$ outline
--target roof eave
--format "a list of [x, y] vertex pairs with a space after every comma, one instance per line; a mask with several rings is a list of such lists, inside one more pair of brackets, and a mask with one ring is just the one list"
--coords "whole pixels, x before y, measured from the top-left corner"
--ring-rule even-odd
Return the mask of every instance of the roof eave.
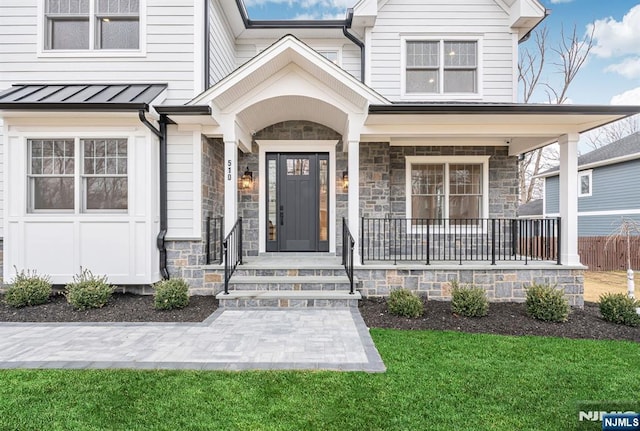
[[480, 115], [487, 114], [497, 115], [528, 114], [598, 115], [617, 115], [628, 116], [640, 113], [640, 106], [608, 105], [556, 105], [522, 104], [430, 104], [407, 104], [369, 105], [369, 114], [387, 115], [392, 114], [402, 115], [415, 114], [452, 115], [461, 114], [476, 114]]
[[149, 104], [145, 103], [57, 103], [12, 103], [0, 103], [0, 110], [5, 111], [80, 111], [103, 112], [122, 112], [131, 111], [131, 112], [143, 110], [149, 112]]

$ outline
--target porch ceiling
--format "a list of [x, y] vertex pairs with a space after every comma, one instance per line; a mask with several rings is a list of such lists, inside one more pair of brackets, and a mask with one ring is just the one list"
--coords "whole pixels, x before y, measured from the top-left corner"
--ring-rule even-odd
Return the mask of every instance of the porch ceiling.
[[334, 106], [319, 99], [301, 96], [282, 96], [264, 100], [248, 107], [239, 113], [238, 117], [244, 125], [250, 128], [251, 132], [256, 132], [270, 125], [281, 122], [291, 120], [306, 120], [321, 124], [334, 130], [342, 134], [346, 128], [348, 120], [347, 114]]
[[371, 106], [362, 133], [362, 139], [367, 141], [384, 140], [408, 145], [412, 142], [427, 142], [431, 145], [435, 145], [441, 140], [443, 145], [457, 142], [463, 145], [509, 145], [511, 155], [518, 155], [556, 142], [560, 136], [573, 133], [581, 133], [640, 112], [640, 106], [569, 106], [565, 105], [479, 104], [474, 105], [454, 104]]

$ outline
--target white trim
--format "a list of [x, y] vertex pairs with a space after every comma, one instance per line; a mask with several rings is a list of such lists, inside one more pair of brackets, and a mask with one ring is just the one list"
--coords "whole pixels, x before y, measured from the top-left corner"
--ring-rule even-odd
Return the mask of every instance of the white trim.
[[265, 178], [266, 152], [324, 152], [329, 153], [329, 188], [330, 192], [329, 219], [329, 252], [335, 253], [336, 249], [336, 149], [339, 140], [256, 140], [259, 150], [258, 186], [259, 188], [259, 213], [258, 217], [259, 231], [259, 253], [264, 253], [266, 250], [266, 182], [260, 179]]
[[[479, 34], [449, 34], [445, 35], [424, 33], [425, 34], [406, 34], [400, 36], [400, 53], [401, 57], [400, 66], [400, 100], [418, 101], [433, 100], [431, 101], [444, 100], [481, 100], [483, 96], [483, 37]], [[438, 93], [406, 93], [406, 41], [428, 41], [439, 42], [440, 46], [439, 82], [440, 88]], [[474, 93], [445, 93], [443, 88], [444, 84], [443, 73], [444, 75], [444, 52], [443, 45], [445, 41], [472, 41], [476, 42], [477, 51], [476, 80], [477, 91]]]
[[84, 50], [57, 50], [45, 48], [45, 41], [47, 37], [47, 28], [46, 19], [44, 11], [44, 0], [37, 1], [37, 20], [36, 33], [37, 41], [36, 45], [37, 49], [36, 55], [40, 58], [67, 58], [71, 60], [81, 58], [102, 58], [145, 57], [147, 54], [147, 0], [139, 0], [139, 14], [138, 18], [139, 28], [139, 49], [114, 50], [98, 49], [94, 47], [97, 35], [95, 21], [96, 16], [95, 7], [96, 0], [90, 0], [89, 25], [89, 48]]
[[[591, 163], [579, 165], [578, 168], [580, 170], [592, 169], [598, 167], [612, 165], [629, 161], [640, 159], [640, 152], [635, 153], [613, 158]], [[559, 176], [559, 170], [555, 170], [553, 171], [539, 174], [535, 176], [535, 178]]]
[[342, 67], [343, 61], [343, 51], [342, 46], [313, 46], [312, 48], [321, 55], [328, 60], [331, 61], [320, 52], [320, 51], [329, 52], [335, 52], [337, 56], [337, 63], [333, 63], [340, 67]]
[[[577, 185], [578, 189], [578, 197], [587, 197], [592, 196], [593, 188], [593, 183], [592, 170], [588, 170], [584, 171], [579, 171], [578, 174], [578, 181]], [[581, 185], [582, 177], [588, 177], [589, 179], [589, 191], [586, 193], [582, 193], [582, 190]]]
[[[449, 164], [465, 163], [474, 164], [482, 164], [482, 212], [479, 218], [488, 218], [489, 210], [489, 162], [490, 156], [405, 156], [405, 218], [410, 219], [412, 214], [411, 197], [411, 168], [413, 164], [445, 164], [445, 173], [444, 177], [445, 183], [445, 196], [448, 197], [449, 181], [448, 169]], [[449, 218], [448, 199], [445, 199], [444, 218]]]
[[[194, 5], [194, 31], [193, 60], [194, 75], [193, 96], [194, 97], [206, 90], [206, 84], [208, 77], [205, 76], [204, 67], [204, 61], [205, 55], [203, 55], [205, 49], [203, 40], [204, 38], [204, 27], [203, 18], [205, 11], [205, 1], [211, 1], [209, 0], [204, 0], [202, 1], [196, 1]], [[209, 17], [206, 17], [207, 22], [209, 22]]]
[[[623, 209], [621, 210], [610, 210], [594, 211], [590, 211], [578, 212], [578, 217], [583, 216], [587, 217], [594, 216], [600, 216], [623, 215], [640, 215], [640, 209]], [[545, 214], [545, 217], [558, 217], [561, 215], [558, 213], [551, 213], [549, 214]]]

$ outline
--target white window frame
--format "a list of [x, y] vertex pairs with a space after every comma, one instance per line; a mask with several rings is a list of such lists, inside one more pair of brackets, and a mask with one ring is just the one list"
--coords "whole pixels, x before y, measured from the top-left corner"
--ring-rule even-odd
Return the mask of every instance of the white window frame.
[[[593, 186], [592, 170], [584, 170], [586, 171], [582, 171], [578, 172], [578, 185], [577, 183], [578, 191], [578, 197], [587, 197], [592, 196]], [[582, 193], [581, 187], [582, 179], [583, 177], [587, 177], [589, 182], [589, 189], [588, 193]]]
[[335, 53], [337, 57], [337, 61], [333, 64], [335, 64], [340, 67], [342, 67], [342, 51], [341, 47], [317, 47], [313, 49], [315, 50], [326, 59], [329, 61], [332, 61], [325, 57], [324, 53], [330, 52]]
[[[460, 100], [475, 100], [482, 99], [483, 85], [483, 40], [482, 36], [465, 34], [438, 35], [420, 34], [422, 35], [401, 35], [400, 42], [401, 56], [400, 69], [401, 99], [406, 100], [449, 100], [453, 99]], [[406, 88], [407, 52], [407, 41], [424, 42], [439, 42], [440, 46], [439, 78], [440, 88], [438, 93], [407, 93]], [[456, 42], [454, 41], [467, 42], [476, 42], [477, 53], [476, 78], [476, 87], [477, 91], [474, 93], [444, 93], [444, 42]]]
[[[444, 186], [445, 192], [444, 219], [449, 219], [449, 164], [478, 164], [482, 165], [482, 201], [480, 218], [485, 219], [489, 218], [489, 160], [490, 156], [405, 156], [405, 200], [406, 208], [405, 217], [408, 221], [407, 230], [415, 233], [423, 231], [423, 226], [419, 225], [412, 225], [410, 221], [412, 217], [411, 179], [412, 165], [417, 164], [432, 164], [445, 165], [445, 171], [444, 176], [445, 182]], [[451, 231], [456, 231], [459, 229], [465, 229], [465, 225], [457, 225], [451, 227]], [[434, 230], [446, 228], [449, 232], [448, 222], [445, 226], [435, 227], [434, 225]], [[481, 232], [484, 227], [483, 223], [477, 230]]]
[[[59, 214], [63, 215], [102, 214], [115, 214], [128, 215], [131, 210], [132, 176], [132, 143], [135, 137], [121, 133], [105, 134], [60, 134], [55, 132], [50, 134], [44, 133], [32, 134], [24, 138], [25, 146], [27, 152], [26, 163], [26, 177], [28, 185], [28, 198], [26, 202], [26, 214]], [[86, 209], [85, 178], [88, 176], [83, 174], [84, 164], [84, 154], [81, 145], [83, 139], [124, 139], [127, 143], [127, 209], [123, 210], [117, 209]], [[59, 140], [63, 139], [74, 140], [74, 209], [48, 210], [36, 210], [33, 206], [33, 191], [30, 184], [31, 172], [31, 146], [28, 141], [35, 140]], [[117, 175], [108, 175], [114, 177]]]
[[97, 45], [98, 32], [96, 4], [97, 0], [90, 0], [89, 25], [89, 49], [52, 49], [48, 48], [49, 38], [49, 28], [45, 11], [45, 0], [39, 0], [37, 3], [37, 12], [38, 16], [37, 25], [37, 57], [68, 58], [77, 58], [96, 57], [101, 58], [124, 57], [142, 57], [146, 56], [146, 44], [147, 38], [146, 34], [147, 20], [147, 0], [139, 0], [139, 14], [138, 18], [139, 28], [139, 47], [136, 49], [100, 49]]

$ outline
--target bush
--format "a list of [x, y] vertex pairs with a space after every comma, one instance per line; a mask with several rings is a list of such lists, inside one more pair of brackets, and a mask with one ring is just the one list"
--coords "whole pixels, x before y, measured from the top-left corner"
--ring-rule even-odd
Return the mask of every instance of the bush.
[[564, 296], [564, 291], [558, 289], [554, 286], [533, 284], [531, 287], [527, 288], [526, 303], [527, 312], [533, 317], [539, 320], [555, 322], [563, 322], [567, 320], [570, 310], [567, 299]]
[[18, 273], [16, 269], [17, 274], [5, 293], [5, 302], [12, 307], [20, 308], [19, 307], [39, 305], [48, 302], [50, 296], [52, 292], [52, 286], [48, 275], [37, 275], [36, 271], [23, 270]]
[[65, 293], [68, 302], [77, 310], [82, 310], [92, 308], [102, 308], [109, 300], [113, 292], [114, 288], [108, 284], [106, 276], [94, 276], [91, 271], [84, 269], [80, 274], [73, 277], [73, 282], [67, 285]]
[[484, 289], [472, 286], [460, 287], [457, 282], [452, 282], [452, 295], [451, 308], [453, 313], [468, 317], [478, 317], [487, 316], [489, 305]]
[[181, 278], [174, 279], [164, 280], [154, 284], [155, 293], [154, 300], [154, 307], [158, 310], [167, 310], [183, 308], [187, 306], [189, 302], [188, 290], [190, 286]]
[[389, 312], [395, 315], [414, 318], [421, 316], [423, 313], [424, 308], [422, 300], [417, 295], [406, 289], [400, 289], [392, 292], [389, 297], [387, 304]]
[[636, 313], [636, 308], [640, 307], [640, 301], [629, 297], [622, 293], [608, 293], [601, 295], [599, 301], [599, 308], [604, 320], [619, 324], [630, 326], [640, 326], [640, 316]]

